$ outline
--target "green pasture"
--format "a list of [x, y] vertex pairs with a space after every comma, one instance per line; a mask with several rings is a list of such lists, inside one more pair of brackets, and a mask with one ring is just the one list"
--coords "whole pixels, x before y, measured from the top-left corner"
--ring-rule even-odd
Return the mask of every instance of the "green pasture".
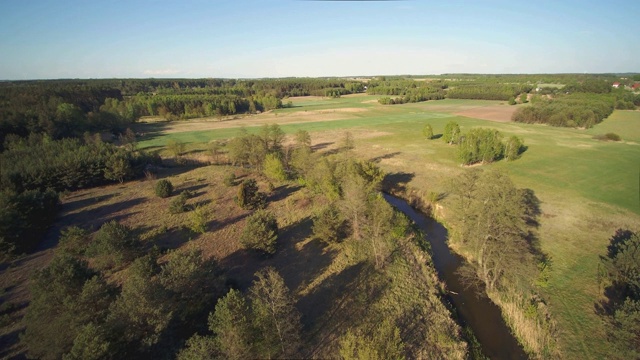
[[[441, 134], [447, 121], [457, 121], [464, 132], [474, 127], [496, 128], [507, 137], [513, 135], [523, 138], [527, 149], [521, 159], [511, 162], [502, 161], [484, 166], [505, 169], [518, 186], [532, 189], [541, 200], [542, 216], [538, 232], [542, 249], [552, 260], [552, 268], [547, 287], [540, 289], [557, 323], [561, 350], [565, 358], [595, 359], [606, 358], [610, 351], [603, 324], [594, 311], [594, 304], [600, 293], [597, 277], [599, 256], [605, 253], [609, 239], [620, 226], [640, 230], [640, 111], [617, 111], [602, 123], [589, 130], [559, 128], [543, 125], [493, 122], [454, 115], [455, 110], [478, 106], [498, 105], [504, 102], [461, 100], [446, 100], [412, 104], [386, 106], [365, 102], [380, 96], [362, 96], [312, 100], [296, 99], [293, 108], [277, 110], [281, 112], [358, 107], [369, 108], [364, 112], [351, 113], [355, 118], [331, 121], [313, 121], [280, 126], [287, 134], [303, 129], [319, 137], [323, 132], [344, 129], [375, 131], [379, 135], [357, 139], [356, 153], [364, 158], [386, 158], [379, 163], [387, 172], [402, 172], [415, 174], [409, 185], [414, 188], [443, 191], [446, 180], [464, 170], [455, 160], [455, 146], [445, 145], [441, 139], [425, 140], [420, 132], [426, 123], [431, 124], [435, 134]], [[161, 148], [170, 138], [190, 144], [189, 148], [202, 148], [209, 140], [233, 137], [238, 133], [238, 128], [207, 131], [163, 134], [161, 124], [149, 125], [148, 138], [140, 142], [140, 148]], [[610, 142], [596, 140], [592, 136], [609, 132], [618, 133], [624, 141]], [[250, 131], [259, 131], [257, 126], [246, 128]]]

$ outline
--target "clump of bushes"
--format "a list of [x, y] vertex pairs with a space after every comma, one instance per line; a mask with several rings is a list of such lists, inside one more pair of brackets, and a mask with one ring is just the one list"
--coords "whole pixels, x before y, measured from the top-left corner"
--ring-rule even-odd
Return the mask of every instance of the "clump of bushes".
[[595, 135], [593, 138], [598, 140], [605, 141], [620, 141], [622, 140], [620, 136], [618, 134], [614, 133], [605, 133], [607, 134], [602, 135], [604, 134]]
[[163, 179], [156, 183], [155, 192], [158, 197], [163, 198], [165, 198], [170, 197], [173, 191], [173, 186], [172, 184], [169, 180]]
[[240, 240], [241, 244], [246, 248], [260, 251], [268, 255], [273, 255], [276, 251], [276, 246], [278, 234], [278, 227], [277, 222], [273, 214], [263, 209], [255, 211], [248, 219], [247, 223], [241, 235]]

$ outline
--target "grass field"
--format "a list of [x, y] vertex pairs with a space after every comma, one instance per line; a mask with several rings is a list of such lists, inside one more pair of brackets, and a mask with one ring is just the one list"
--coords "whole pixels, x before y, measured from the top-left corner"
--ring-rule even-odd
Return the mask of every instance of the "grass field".
[[[640, 111], [617, 111], [602, 123], [589, 130], [570, 129], [482, 120], [455, 114], [472, 109], [507, 111], [505, 103], [488, 101], [449, 100], [390, 106], [378, 105], [374, 96], [350, 96], [337, 99], [305, 98], [292, 99], [294, 107], [241, 119], [250, 131], [257, 131], [257, 126], [267, 123], [282, 123], [282, 129], [290, 134], [302, 128], [310, 132], [314, 143], [324, 148], [333, 148], [346, 129], [353, 133], [357, 142], [356, 152], [359, 156], [375, 160], [389, 173], [408, 174], [409, 186], [420, 192], [443, 191], [447, 180], [464, 170], [455, 162], [455, 147], [446, 145], [440, 140], [425, 140], [420, 133], [425, 123], [431, 124], [436, 134], [441, 133], [448, 121], [457, 121], [464, 132], [473, 127], [492, 127], [508, 136], [514, 134], [523, 138], [528, 148], [521, 159], [514, 162], [500, 162], [487, 166], [503, 169], [509, 173], [518, 186], [533, 189], [542, 202], [543, 213], [539, 235], [543, 251], [549, 254], [553, 263], [549, 284], [542, 291], [558, 324], [562, 354], [568, 358], [605, 358], [609, 350], [603, 325], [592, 309], [599, 293], [596, 275], [599, 256], [604, 254], [609, 237], [620, 227], [637, 230], [640, 223], [639, 165], [640, 153]], [[225, 122], [202, 121], [198, 130], [180, 131], [182, 124], [188, 129], [187, 123], [147, 125], [147, 138], [140, 142], [140, 148], [159, 149], [171, 138], [187, 143], [190, 150], [204, 149], [207, 141], [231, 137], [238, 133], [239, 119]], [[614, 132], [622, 136], [622, 142], [604, 142], [593, 139], [593, 135]]]

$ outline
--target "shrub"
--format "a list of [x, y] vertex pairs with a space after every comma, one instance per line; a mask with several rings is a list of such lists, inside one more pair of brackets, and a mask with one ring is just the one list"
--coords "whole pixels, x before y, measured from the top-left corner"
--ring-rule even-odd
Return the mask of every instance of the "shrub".
[[203, 207], [197, 206], [191, 213], [189, 217], [189, 221], [188, 228], [192, 231], [198, 233], [204, 234], [206, 231], [206, 226], [209, 218], [209, 214]]
[[158, 197], [165, 198], [170, 197], [173, 191], [173, 186], [172, 184], [169, 180], [163, 179], [156, 183], [155, 192]]
[[183, 191], [181, 194], [170, 202], [169, 210], [171, 214], [178, 214], [187, 211], [186, 201], [188, 200], [190, 196], [188, 191]]
[[236, 178], [235, 173], [232, 172], [230, 173], [224, 177], [223, 182], [224, 185], [230, 187], [237, 185], [235, 184]]
[[97, 258], [96, 265], [101, 268], [108, 268], [117, 267], [136, 258], [139, 247], [139, 240], [132, 229], [125, 225], [121, 224], [113, 220], [102, 225], [87, 248], [86, 253], [89, 257], [93, 257]]
[[264, 163], [263, 172], [265, 176], [272, 180], [277, 181], [284, 181], [287, 179], [287, 175], [285, 171], [284, 166], [280, 158], [275, 154], [271, 153], [266, 156]]
[[426, 124], [423, 129], [422, 131], [424, 136], [428, 139], [432, 139], [434, 135], [432, 126], [430, 124]]
[[258, 191], [258, 187], [256, 181], [253, 179], [247, 179], [242, 182], [239, 187], [237, 195], [235, 198], [236, 203], [243, 209], [254, 209], [261, 208], [265, 206], [266, 199], [266, 195], [263, 193]]
[[89, 232], [76, 226], [72, 226], [66, 228], [61, 231], [61, 235], [59, 241], [58, 250], [66, 252], [70, 254], [78, 256], [83, 254], [90, 240]]
[[596, 135], [594, 136], [594, 140], [595, 139], [603, 141], [620, 141], [622, 140], [620, 136], [618, 134], [612, 133], [607, 133], [603, 135], [602, 134]]
[[259, 210], [255, 212], [248, 218], [247, 223], [241, 235], [240, 240], [241, 244], [246, 248], [261, 251], [269, 255], [273, 255], [276, 250], [276, 245], [278, 233], [278, 228], [276, 220], [273, 214], [265, 210]]
[[315, 237], [325, 242], [330, 243], [338, 242], [341, 238], [343, 230], [344, 220], [336, 207], [330, 205], [314, 218], [313, 225], [313, 233]]

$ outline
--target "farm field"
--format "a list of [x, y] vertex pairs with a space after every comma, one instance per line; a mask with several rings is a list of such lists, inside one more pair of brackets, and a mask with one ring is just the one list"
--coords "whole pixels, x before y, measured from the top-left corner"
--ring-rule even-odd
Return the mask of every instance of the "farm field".
[[[528, 149], [519, 160], [512, 162], [499, 162], [485, 167], [504, 169], [518, 186], [533, 189], [540, 200], [543, 213], [539, 233], [542, 249], [551, 257], [552, 267], [547, 287], [541, 290], [557, 323], [560, 334], [560, 348], [565, 358], [604, 358], [610, 352], [602, 323], [593, 310], [600, 291], [597, 280], [598, 257], [605, 253], [609, 239], [618, 228], [637, 230], [640, 219], [640, 196], [638, 187], [640, 148], [640, 111], [616, 111], [602, 123], [588, 130], [561, 128], [505, 122], [503, 116], [514, 108], [498, 101], [451, 100], [388, 106], [377, 105], [377, 96], [355, 95], [337, 99], [317, 98], [291, 98], [293, 107], [229, 121], [195, 120], [169, 123], [141, 124], [139, 130], [147, 134], [138, 147], [159, 150], [171, 139], [185, 142], [192, 156], [203, 156], [207, 141], [234, 137], [242, 125], [250, 131], [257, 131], [260, 125], [278, 123], [288, 135], [300, 129], [309, 130], [315, 149], [331, 150], [346, 131], [350, 131], [356, 140], [355, 153], [360, 157], [376, 160], [387, 173], [405, 175], [409, 188], [423, 195], [431, 191], [446, 191], [447, 180], [465, 170], [455, 161], [455, 147], [444, 144], [441, 140], [425, 140], [420, 132], [426, 123], [432, 124], [435, 134], [441, 134], [447, 121], [457, 121], [464, 132], [474, 127], [490, 127], [498, 130], [506, 136], [517, 135], [523, 138]], [[594, 135], [614, 132], [622, 136], [622, 142], [605, 142], [593, 139]], [[471, 118], [471, 111], [490, 119]]]

